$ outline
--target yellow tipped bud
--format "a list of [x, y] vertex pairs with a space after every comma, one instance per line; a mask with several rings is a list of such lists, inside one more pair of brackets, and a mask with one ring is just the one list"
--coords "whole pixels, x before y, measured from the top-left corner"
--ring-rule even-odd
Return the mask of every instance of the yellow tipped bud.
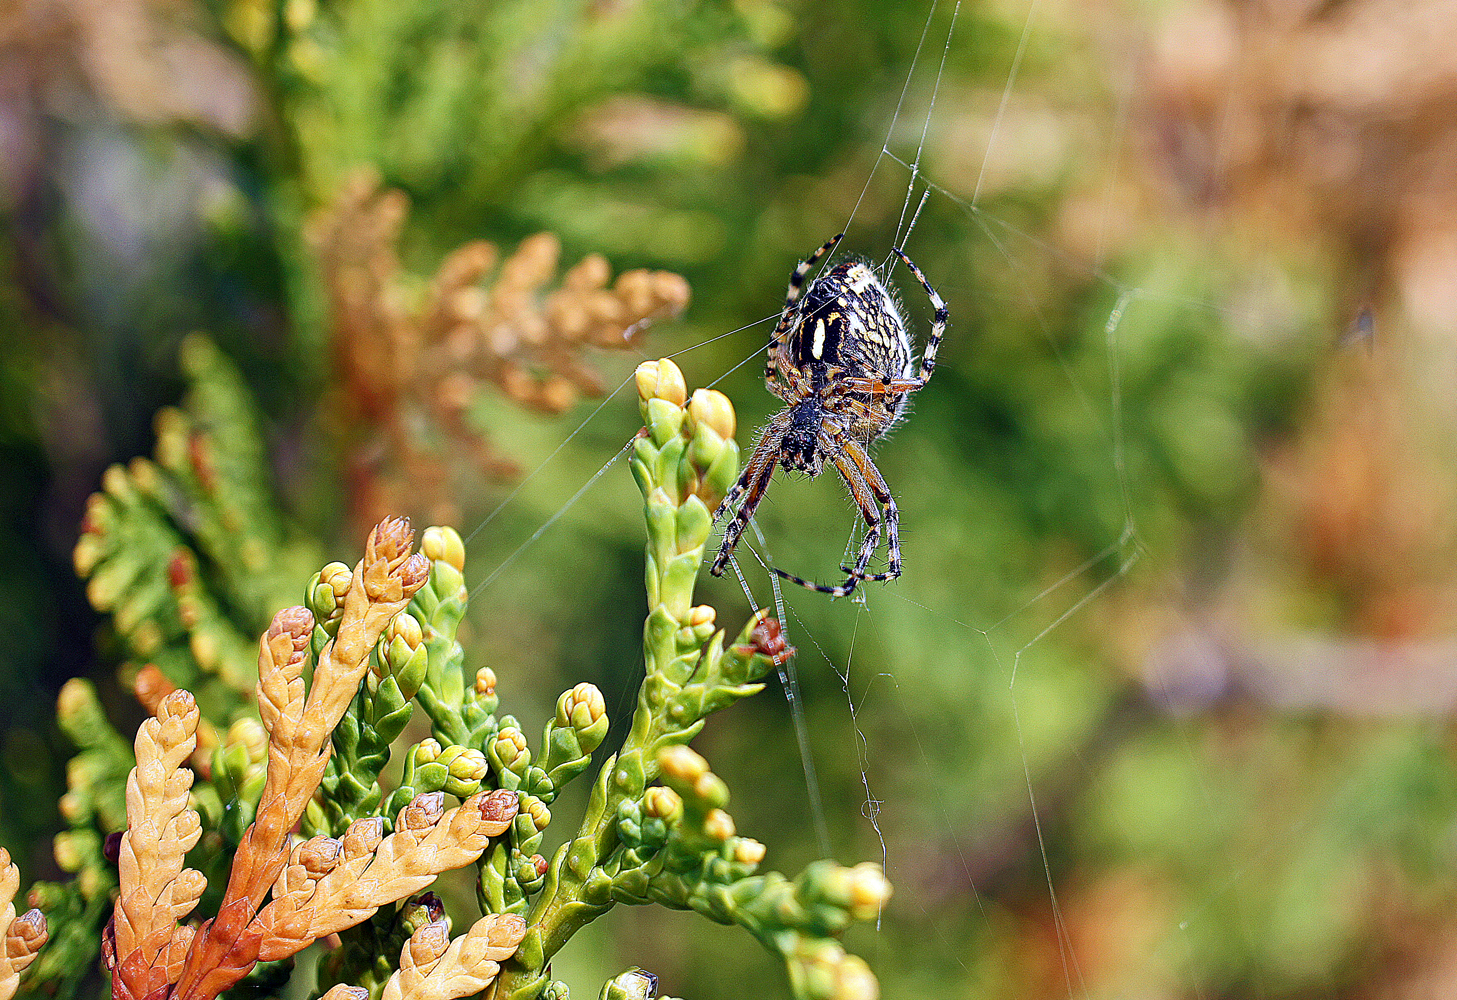
[[412, 650], [418, 649], [423, 642], [422, 629], [417, 619], [407, 612], [400, 612], [391, 621], [385, 632], [385, 638], [386, 644], [391, 643], [397, 638], [403, 639], [406, 645]]
[[549, 809], [542, 800], [531, 794], [523, 797], [521, 804], [521, 813], [529, 816], [535, 829], [539, 831], [543, 830], [549, 825], [551, 817]]
[[58, 804], [58, 809], [63, 818], [74, 824], [83, 818], [89, 806], [88, 800], [75, 791], [69, 791], [61, 795]]
[[82, 846], [80, 837], [72, 831], [62, 831], [55, 836], [53, 842], [53, 853], [57, 864], [63, 871], [74, 873], [81, 869], [87, 858], [87, 853]]
[[342, 602], [348, 591], [352, 580], [352, 569], [343, 563], [338, 561], [327, 564], [320, 572], [320, 582], [328, 586], [334, 594], [338, 602]]
[[490, 748], [490, 756], [497, 760], [503, 769], [515, 771], [519, 768], [523, 773], [529, 761], [529, 752], [526, 737], [520, 730], [512, 726], [506, 726], [499, 731]]
[[458, 571], [463, 572], [465, 555], [463, 539], [453, 528], [442, 526], [431, 526], [422, 534], [421, 551], [432, 561], [443, 561], [452, 566]]
[[891, 896], [892, 889], [879, 865], [869, 862], [863, 862], [848, 870], [847, 895], [851, 914], [859, 920], [869, 919], [879, 913]]
[[463, 781], [478, 781], [487, 774], [488, 766], [484, 753], [476, 749], [460, 746], [451, 746], [443, 750], [437, 759], [438, 763], [447, 766], [452, 776]]
[[681, 814], [682, 806], [682, 798], [671, 789], [664, 786], [653, 786], [646, 790], [643, 797], [643, 806], [645, 814], [654, 818], [671, 819]]
[[477, 672], [474, 683], [474, 691], [477, 696], [487, 696], [494, 693], [497, 682], [497, 678], [493, 670], [488, 667], [481, 667]]
[[868, 966], [859, 956], [846, 954], [836, 970], [834, 986], [830, 996], [832, 1000], [878, 1000], [879, 994], [878, 983]]
[[695, 391], [688, 406], [689, 417], [693, 427], [702, 424], [713, 430], [721, 439], [728, 440], [734, 437], [736, 429], [736, 416], [731, 401], [722, 393], [714, 389], [700, 388]]
[[690, 784], [695, 783], [709, 771], [707, 760], [689, 747], [680, 745], [665, 749], [659, 755], [659, 764], [663, 774]]
[[576, 729], [586, 729], [605, 715], [605, 700], [600, 690], [592, 683], [584, 682], [578, 684], [562, 696], [558, 704], [557, 721], [559, 725], [569, 725]]
[[733, 846], [734, 861], [748, 865], [758, 865], [766, 855], [766, 846], [762, 843], [751, 838], [739, 838]]
[[688, 621], [689, 626], [696, 627], [713, 624], [716, 619], [716, 611], [713, 607], [706, 605], [699, 605], [691, 609]]
[[636, 370], [635, 377], [639, 395], [644, 402], [655, 398], [665, 400], [681, 408], [687, 398], [686, 382], [681, 371], [675, 363], [668, 359], [661, 359], [657, 361], [647, 361], [640, 364]]
[[225, 741], [225, 746], [241, 746], [245, 751], [249, 762], [255, 764], [263, 762], [267, 757], [268, 733], [257, 719], [245, 717], [236, 721], [229, 727]]
[[708, 837], [718, 841], [726, 841], [735, 834], [735, 825], [731, 816], [722, 809], [714, 809], [707, 814], [704, 821], [703, 830]]

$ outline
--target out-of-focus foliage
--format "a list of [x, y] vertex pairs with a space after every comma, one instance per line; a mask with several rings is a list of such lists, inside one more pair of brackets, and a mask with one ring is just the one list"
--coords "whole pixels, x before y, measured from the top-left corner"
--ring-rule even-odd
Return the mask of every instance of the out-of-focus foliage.
[[[339, 406], [341, 298], [310, 230], [371, 170], [399, 229], [388, 274], [365, 273], [394, 317], [419, 318], [452, 253], [487, 238], [509, 255], [534, 233], [556, 233], [566, 271], [599, 252], [615, 274], [642, 268], [681, 272], [694, 291], [682, 324], [648, 330], [645, 351], [677, 352], [776, 312], [793, 265], [853, 217], [846, 248], [884, 260], [905, 204], [911, 163], [936, 89], [920, 167], [933, 184], [907, 248], [950, 304], [952, 321], [935, 378], [877, 458], [900, 502], [907, 575], [855, 604], [790, 593], [789, 627], [833, 846], [857, 857], [883, 849], [899, 894], [872, 942], [886, 996], [1446, 995], [1453, 983], [1450, 713], [1457, 533], [1450, 384], [1457, 190], [1454, 14], [1443, 0], [1347, 0], [1339, 4], [981, 5], [937, 6], [870, 0], [819, 8], [790, 2], [674, 3], [72, 2], [27, 0], [2, 20], [0, 194], [11, 235], [0, 255], [0, 442], [6, 466], [0, 595], [14, 668], [0, 671], [8, 771], [0, 771], [0, 826], [18, 859], [52, 831], [69, 743], [46, 721], [60, 680], [137, 655], [106, 632], [93, 663], [92, 625], [66, 564], [86, 496], [107, 464], [151, 452], [152, 413], [176, 399], [180, 338], [202, 327], [242, 369], [295, 537], [329, 535], [385, 481], [358, 460], [430, 448], [418, 502], [458, 504], [464, 534], [521, 486], [469, 545], [487, 613], [473, 622], [496, 670], [534, 688], [542, 719], [563, 681], [625, 691], [636, 668], [637, 612], [619, 599], [639, 576], [634, 494], [617, 468], [565, 512], [562, 507], [632, 434], [636, 415], [617, 398], [574, 436], [585, 407], [548, 420], [476, 386], [461, 420], [488, 450], [465, 448], [424, 407], [378, 425]], [[778, 972], [728, 939], [637, 917], [587, 932], [591, 947], [562, 953], [555, 976], [605, 979], [631, 961], [652, 968], [674, 996], [765, 995]], [[789, 711], [760, 699], [703, 734], [749, 826], [803, 834], [803, 859], [819, 855]], [[832, 577], [854, 516], [833, 482], [780, 482], [759, 514], [775, 563], [807, 576]], [[695, 383], [730, 373], [764, 338], [760, 325], [680, 358]], [[755, 358], [721, 382], [750, 427], [772, 409]], [[581, 353], [605, 391], [627, 375], [628, 357]], [[203, 569], [210, 592], [267, 585]], [[909, 288], [907, 313], [925, 331], [925, 303]], [[535, 392], [563, 371], [529, 366]], [[115, 714], [126, 704], [104, 683], [99, 696]], [[744, 557], [760, 601], [768, 580]]]

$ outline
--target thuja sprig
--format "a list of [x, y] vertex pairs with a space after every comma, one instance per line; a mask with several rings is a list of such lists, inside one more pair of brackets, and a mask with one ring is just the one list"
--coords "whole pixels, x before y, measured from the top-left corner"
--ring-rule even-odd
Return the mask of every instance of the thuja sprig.
[[233, 704], [253, 686], [251, 638], [300, 580], [301, 568], [312, 563], [311, 546], [286, 531], [275, 510], [257, 414], [239, 371], [205, 336], [195, 334], [182, 341], [179, 363], [190, 387], [182, 407], [159, 410], [155, 420], [157, 442], [153, 458], [110, 467], [102, 477], [103, 490], [90, 497], [73, 561], [95, 609], [108, 613], [126, 654], [136, 663], [155, 662], [172, 681], [193, 690], [206, 712]]
[[[566, 996], [565, 985], [547, 978], [547, 962], [574, 932], [621, 901], [691, 908], [721, 922], [740, 924], [785, 958], [796, 995], [817, 1000], [857, 1000], [876, 996], [876, 982], [859, 959], [847, 955], [834, 939], [854, 919], [874, 914], [890, 893], [877, 868], [844, 869], [827, 862], [792, 881], [778, 874], [754, 875], [765, 849], [756, 841], [736, 836], [726, 811], [727, 788], [686, 745], [701, 729], [707, 715], [759, 690], [770, 667], [792, 654], [773, 620], [757, 613], [727, 647], [713, 608], [692, 603], [694, 585], [712, 527], [711, 512], [738, 475], [733, 406], [713, 390], [697, 390], [690, 401], [682, 374], [672, 361], [641, 364], [636, 377], [645, 425], [632, 445], [632, 471], [644, 497], [648, 537], [645, 574], [649, 610], [644, 629], [645, 674], [630, 730], [619, 752], [602, 764], [579, 832], [556, 853], [528, 916], [528, 932], [498, 981], [495, 1000]], [[523, 777], [534, 773], [525, 750], [513, 741], [495, 751], [506, 772]], [[652, 995], [636, 970], [607, 984], [603, 997]]]
[[[421, 794], [400, 811], [388, 833], [380, 816], [352, 821], [339, 840], [319, 835], [297, 843], [290, 834], [315, 794], [331, 756], [330, 738], [358, 691], [376, 645], [427, 579], [429, 559], [411, 553], [412, 534], [405, 521], [385, 520], [371, 533], [364, 558], [351, 574], [330, 639], [312, 656], [316, 618], [303, 606], [280, 611], [259, 644], [257, 698], [261, 723], [267, 734], [266, 769], [255, 817], [239, 840], [217, 916], [196, 926], [182, 921], [201, 898], [207, 879], [183, 860], [202, 834], [202, 820], [192, 804], [193, 773], [187, 765], [195, 748], [200, 714], [190, 692], [174, 689], [137, 732], [135, 767], [127, 780], [127, 827], [119, 846], [119, 896], [102, 947], [118, 999], [210, 1000], [240, 981], [258, 963], [288, 958], [318, 939], [370, 919], [381, 907], [424, 889], [443, 871], [471, 864], [512, 823], [518, 808], [515, 794], [479, 792], [447, 811], [442, 793]], [[491, 914], [454, 942], [417, 931], [406, 945], [406, 961], [384, 990], [399, 1000], [448, 1000], [483, 990], [526, 929], [516, 915]], [[330, 992], [338, 999], [369, 994], [358, 986], [339, 986]], [[312, 660], [312, 683], [303, 681]]]

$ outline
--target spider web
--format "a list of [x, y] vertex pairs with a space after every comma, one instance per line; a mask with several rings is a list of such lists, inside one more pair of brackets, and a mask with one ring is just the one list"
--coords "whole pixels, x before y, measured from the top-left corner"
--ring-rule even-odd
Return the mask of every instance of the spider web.
[[[800, 656], [781, 678], [805, 776], [798, 789], [783, 776], [757, 777], [770, 815], [800, 797], [816, 842], [802, 856], [836, 855], [848, 863], [874, 850], [898, 892], [889, 919], [857, 947], [880, 973], [886, 996], [1021, 995], [1046, 996], [1209, 995], [1220, 990], [1223, 949], [1262, 958], [1260, 914], [1243, 911], [1239, 898], [1273, 867], [1300, 853], [1287, 848], [1318, 823], [1308, 815], [1284, 818], [1238, 851], [1221, 841], [1212, 877], [1170, 890], [1158, 872], [1178, 862], [1137, 829], [1166, 787], [1130, 788], [1139, 767], [1120, 759], [1122, 727], [1151, 730], [1171, 769], [1193, 778], [1177, 789], [1219, 820], [1249, 805], [1232, 769], [1200, 745], [1209, 735], [1193, 718], [1160, 711], [1157, 703], [1182, 704], [1186, 678], [1145, 675], [1146, 703], [1128, 707], [1137, 694], [1096, 688], [1080, 677], [1103, 668], [1096, 633], [1121, 611], [1119, 590], [1135, 576], [1149, 593], [1175, 592], [1166, 540], [1146, 540], [1140, 498], [1130, 466], [1124, 366], [1126, 340], [1173, 310], [1237, 329], [1262, 323], [1212, 293], [1202, 297], [1119, 276], [1103, 261], [1133, 93], [1118, 92], [1102, 161], [1104, 210], [1090, 257], [1076, 259], [1013, 212], [986, 208], [1025, 63], [1040, 26], [1041, 0], [1028, 2], [969, 188], [940, 176], [930, 151], [948, 120], [947, 63], [970, 46], [961, 2], [932, 0], [877, 154], [843, 223], [843, 252], [873, 250], [889, 275], [890, 247], [864, 245], [862, 211], [880, 177], [898, 172], [904, 183], [892, 244], [906, 250], [952, 307], [937, 373], [915, 401], [924, 409], [962, 386], [951, 373], [957, 358], [980, 349], [963, 306], [981, 291], [977, 279], [917, 257], [917, 234], [935, 216], [940, 229], [959, 223], [1001, 269], [995, 284], [1032, 321], [1088, 451], [1079, 466], [1095, 470], [1114, 509], [1092, 512], [1077, 544], [1060, 551], [1054, 533], [1010, 556], [1046, 562], [1008, 574], [1018, 581], [1010, 598], [987, 600], [954, 576], [957, 540], [944, 541], [947, 559], [920, 532], [947, 529], [924, 492], [956, 488], [937, 475], [936, 449], [956, 445], [953, 427], [905, 457], [893, 436], [876, 454], [902, 507], [906, 576], [893, 584], [861, 586], [848, 601], [781, 587], [772, 567], [837, 566], [828, 547], [803, 542], [830, 510], [845, 510], [842, 560], [855, 550], [863, 527], [850, 504], [824, 505], [841, 488], [830, 475], [813, 484], [777, 478], [739, 550], [734, 572], [750, 606], [772, 605]], [[592, 431], [605, 408], [628, 406], [630, 375], [567, 435], [538, 449], [548, 455], [470, 535], [471, 543], [531, 486], [556, 499], [554, 507], [474, 584], [473, 597], [491, 588], [525, 552], [545, 542], [589, 490], [613, 490], [594, 510], [636, 518], [638, 505], [625, 476], [608, 476], [627, 448]], [[1100, 795], [1101, 845], [1151, 845], [1149, 854], [1103, 868], [1099, 885], [1086, 885], [1065, 828], [1079, 799]], [[1040, 290], [1051, 267], [1082, 276], [1087, 290], [1086, 342], [1072, 345], [1044, 310]], [[689, 381], [690, 386], [752, 379], [778, 310], [669, 355], [680, 358], [719, 340], [745, 345], [742, 361]], [[1120, 885], [1135, 899], [1112, 914], [1134, 924], [1132, 942], [1117, 947], [1090, 935], [1098, 903]], [[611, 456], [583, 483], [557, 473], [559, 455], [576, 445]], [[903, 282], [919, 341], [928, 327], [919, 288]], [[1056, 983], [1026, 972], [1020, 980], [988, 967], [997, 961], [1054, 971]], [[1065, 720], [1069, 685], [1101, 703]], [[920, 959], [952, 963], [904, 983], [894, 978]], [[857, 793], [847, 791], [844, 747], [831, 741], [848, 732]], [[994, 731], [984, 742], [968, 743], [964, 730], [973, 721]], [[754, 802], [734, 802], [733, 812], [751, 833]], [[837, 687], [841, 719], [825, 721], [828, 689]], [[993, 943], [1010, 940], [1033, 955], [997, 953]], [[971, 490], [946, 502], [959, 510], [978, 502]], [[1247, 995], [1274, 994], [1256, 972]], [[720, 606], [732, 591], [709, 589], [705, 599]], [[1014, 772], [1020, 803], [1008, 803], [1008, 774]], [[783, 284], [764, 289], [765, 302], [776, 306]], [[1328, 797], [1347, 795], [1355, 785], [1333, 782]], [[975, 761], [947, 759], [953, 749], [980, 755]], [[769, 859], [784, 871], [795, 868], [792, 857]], [[1037, 878], [1017, 881], [1031, 858]], [[967, 954], [974, 938], [992, 954]], [[923, 821], [931, 827], [911, 836], [905, 827]], [[827, 233], [806, 236], [807, 254]], [[983, 551], [976, 565], [997, 564]]]

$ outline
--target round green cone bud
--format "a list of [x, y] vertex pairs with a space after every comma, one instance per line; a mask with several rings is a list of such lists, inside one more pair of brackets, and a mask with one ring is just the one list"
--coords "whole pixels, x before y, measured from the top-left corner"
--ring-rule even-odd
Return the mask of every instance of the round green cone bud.
[[427, 738], [416, 745], [413, 751], [414, 762], [417, 766], [430, 763], [439, 759], [443, 751], [440, 743], [432, 738]]
[[608, 730], [605, 701], [601, 692], [595, 685], [583, 682], [561, 695], [558, 700], [556, 710], [557, 726], [570, 727], [576, 732], [581, 751], [585, 755], [589, 755], [604, 740]]
[[484, 754], [478, 750], [461, 746], [452, 746], [445, 749], [434, 763], [447, 767], [449, 776], [444, 785], [444, 790], [460, 798], [468, 797], [480, 789], [481, 780], [488, 773], [489, 766]]
[[379, 642], [379, 660], [390, 675], [394, 677], [403, 698], [407, 699], [413, 698], [423, 684], [428, 666], [428, 652], [425, 646], [421, 626], [414, 616], [406, 612], [401, 612], [394, 617]]
[[248, 761], [254, 764], [261, 764], [267, 759], [268, 732], [257, 719], [245, 717], [236, 721], [229, 726], [224, 743], [229, 747], [237, 745], [243, 747]]
[[344, 599], [352, 582], [352, 572], [348, 566], [340, 562], [331, 562], [312, 578], [307, 589], [305, 603], [314, 616], [315, 620], [332, 633], [330, 626], [342, 615]]
[[648, 816], [669, 821], [675, 820], [682, 815], [683, 805], [681, 797], [671, 789], [664, 786], [654, 786], [646, 789], [642, 800], [644, 813]]
[[489, 756], [501, 769], [523, 775], [530, 762], [530, 754], [524, 733], [512, 726], [503, 726], [489, 748]]
[[657, 996], [657, 977], [641, 969], [633, 968], [620, 974], [605, 985], [599, 1000], [654, 1000]]

